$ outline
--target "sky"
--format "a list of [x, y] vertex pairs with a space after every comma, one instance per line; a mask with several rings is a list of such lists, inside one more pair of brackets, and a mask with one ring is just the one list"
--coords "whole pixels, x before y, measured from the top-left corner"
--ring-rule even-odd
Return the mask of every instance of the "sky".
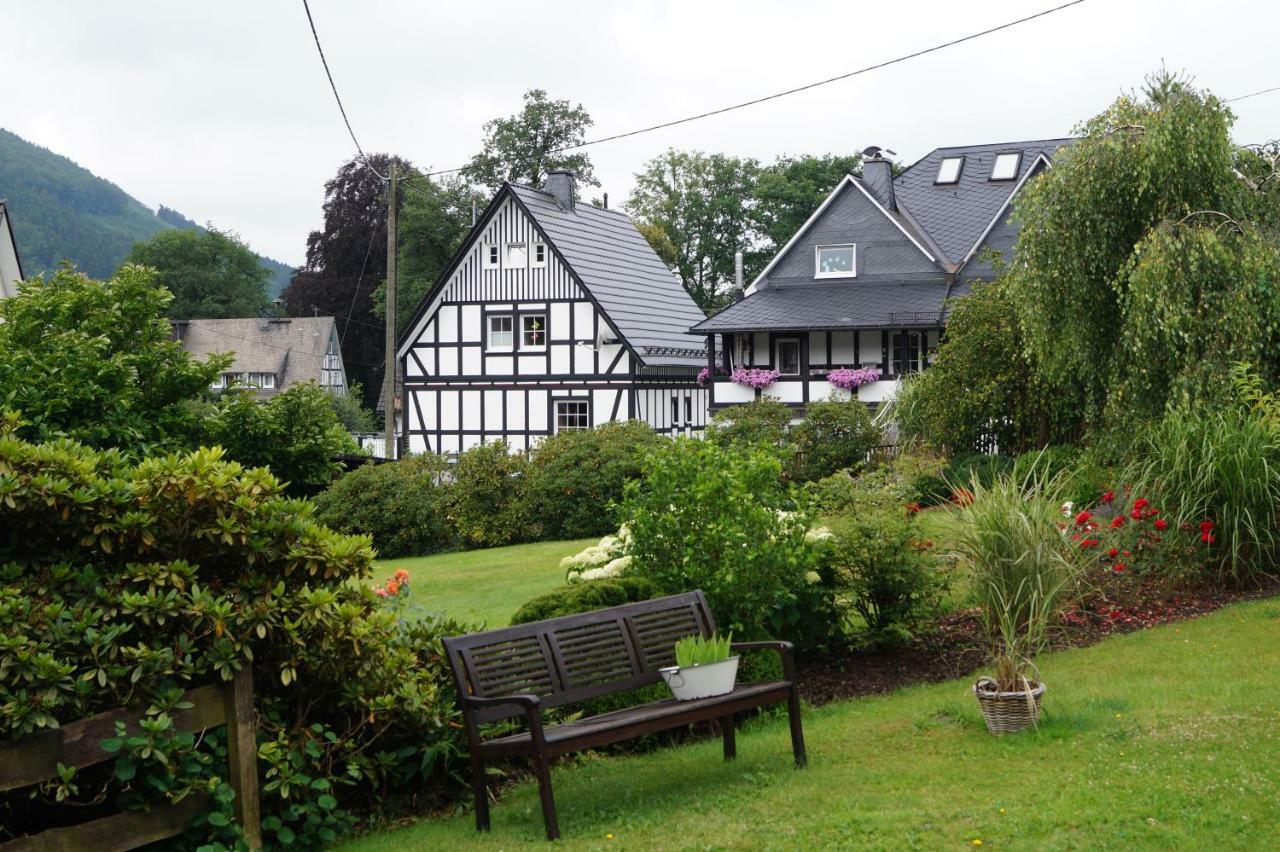
[[[1063, 0], [901, 0], [891, 3], [596, 0], [592, 2], [430, 2], [419, 0], [310, 0], [316, 26], [356, 134], [367, 152], [391, 151], [432, 170], [463, 166], [480, 147], [484, 121], [518, 111], [523, 92], [534, 87], [584, 106], [596, 122], [588, 137], [617, 133], [747, 100], [870, 65], [1058, 5]], [[354, 153], [316, 52], [301, 0], [220, 0], [216, 4], [165, 0], [0, 0], [7, 84], [0, 88], [0, 126], [72, 159], [153, 207], [163, 203], [198, 221], [235, 231], [257, 251], [291, 264], [302, 262], [307, 232], [320, 226], [324, 182]], [[645, 162], [670, 147], [771, 159], [782, 154], [852, 153], [872, 144], [892, 149], [907, 164], [938, 146], [1060, 137], [1161, 66], [1187, 73], [1224, 98], [1280, 86], [1280, 67], [1270, 61], [1280, 27], [1280, 4], [1269, 0], [1087, 0], [1082, 4], [975, 41], [760, 106], [588, 149], [612, 207], [624, 201]], [[1234, 136], [1242, 144], [1280, 138], [1280, 91], [1238, 102]]]

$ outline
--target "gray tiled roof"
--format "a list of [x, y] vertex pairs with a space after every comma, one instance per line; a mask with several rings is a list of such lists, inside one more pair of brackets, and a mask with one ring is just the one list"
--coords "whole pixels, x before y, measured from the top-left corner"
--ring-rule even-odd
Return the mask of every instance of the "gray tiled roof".
[[182, 322], [181, 341], [183, 348], [195, 358], [202, 361], [216, 353], [234, 353], [235, 359], [229, 371], [271, 373], [277, 374], [277, 390], [293, 384], [321, 380], [324, 359], [335, 324], [334, 317], [306, 317], [299, 318], [263, 320], [258, 318], [196, 319]]
[[704, 351], [706, 339], [686, 332], [705, 317], [676, 277], [668, 270], [625, 214], [577, 203], [572, 211], [561, 208], [550, 194], [514, 184], [512, 190], [640, 358], [646, 365], [687, 366], [703, 365], [706, 356], [692, 353], [682, 354], [677, 350]]
[[888, 283], [795, 285], [764, 289], [723, 310], [695, 327], [699, 333], [761, 330], [792, 331], [815, 329], [938, 326], [947, 288], [943, 282], [914, 282], [909, 283]]
[[[895, 202], [943, 253], [941, 260], [954, 264], [962, 262], [1022, 178], [1042, 153], [1051, 158], [1058, 148], [1070, 142], [1069, 138], [938, 148], [906, 169], [894, 182]], [[1004, 181], [990, 181], [990, 173], [996, 154], [1022, 152], [1017, 179]], [[942, 158], [964, 156], [964, 161], [958, 184], [934, 185]]]

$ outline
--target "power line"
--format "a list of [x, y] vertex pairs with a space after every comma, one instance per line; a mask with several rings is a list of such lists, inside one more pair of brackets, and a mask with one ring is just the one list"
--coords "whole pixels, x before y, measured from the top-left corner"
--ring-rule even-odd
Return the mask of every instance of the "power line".
[[[977, 32], [836, 76], [710, 111], [629, 131], [566, 146], [547, 153], [556, 154], [606, 142], [613, 141], [680, 125], [760, 104], [837, 82], [907, 61], [992, 34], [1063, 10], [1085, 2], [1085, 0], [1072, 0], [1052, 8]], [[463, 171], [466, 167], [455, 168], [424, 173], [422, 177], [430, 177]]]
[[[346, 321], [339, 336], [339, 341], [340, 345], [344, 341], [346, 332], [352, 319], [351, 313], [353, 312], [365, 272], [374, 239], [377, 232], [376, 228], [370, 228], [370, 235], [363, 261], [362, 260], [361, 270], [357, 279], [348, 313], [345, 317]], [[366, 325], [372, 325], [369, 323], [357, 320], [356, 321]]]
[[321, 61], [344, 122], [365, 166], [376, 175], [385, 182], [388, 178], [377, 171], [370, 163], [355, 134], [342, 102], [322, 48], [321, 44], [307, 0], [302, 0], [306, 14]]
[[1270, 88], [1233, 98], [1227, 99], [1223, 103], [1230, 103], [1278, 91], [1280, 91], [1280, 86], [1275, 86]]

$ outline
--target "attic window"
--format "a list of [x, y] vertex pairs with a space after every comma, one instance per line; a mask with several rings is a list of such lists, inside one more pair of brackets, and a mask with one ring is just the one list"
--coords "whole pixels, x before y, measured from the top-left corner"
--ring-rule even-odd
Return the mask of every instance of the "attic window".
[[964, 159], [963, 157], [947, 157], [942, 159], [935, 182], [935, 184], [955, 184], [958, 182]]
[[482, 269], [495, 269], [499, 268], [500, 258], [500, 246], [491, 244], [483, 246], [483, 251], [482, 258], [483, 262]]
[[1019, 169], [1021, 154], [1020, 152], [997, 154], [992, 169], [990, 179], [994, 181], [999, 180], [1011, 180], [1016, 178]]
[[533, 245], [533, 255], [531, 259], [531, 266], [535, 268], [545, 267], [547, 258], [547, 247], [544, 243], [536, 242]]
[[815, 278], [853, 277], [856, 275], [855, 266], [856, 245], [852, 244], [844, 245], [822, 245], [815, 247]]

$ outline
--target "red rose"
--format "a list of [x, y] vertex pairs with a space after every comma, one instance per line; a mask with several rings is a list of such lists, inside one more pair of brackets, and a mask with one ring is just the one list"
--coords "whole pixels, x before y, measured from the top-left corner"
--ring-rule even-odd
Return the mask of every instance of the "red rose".
[[1111, 523], [1111, 527], [1117, 529], [1123, 526], [1125, 522], [1125, 516], [1119, 515], [1113, 519]]
[[1140, 510], [1135, 508], [1129, 515], [1133, 520], [1137, 521], [1142, 519], [1143, 515]]
[[1133, 505], [1135, 509], [1140, 510], [1145, 508], [1150, 505], [1148, 500], [1144, 498], [1140, 498], [1135, 500]]
[[1208, 544], [1212, 544], [1215, 542], [1215, 538], [1210, 532], [1206, 532], [1201, 534], [1201, 542]]
[[1104, 503], [1111, 503], [1114, 499], [1114, 491], [1107, 491], [1102, 495], [1101, 500]]
[[1157, 519], [1154, 524], [1155, 529], [1162, 531], [1166, 530], [1168, 527], [1168, 522], [1164, 519]]
[[1075, 518], [1075, 523], [1078, 525], [1083, 525], [1089, 522], [1092, 517], [1091, 513], [1087, 511], [1081, 511]]
[[1116, 573], [1121, 573], [1125, 571], [1126, 565], [1121, 562], [1116, 562], [1113, 567], [1113, 571]]
[[1119, 550], [1113, 546], [1108, 552], [1108, 558], [1114, 558], [1119, 555]]
[[1214, 527], [1214, 523], [1210, 520], [1205, 520], [1199, 523], [1199, 527], [1202, 535], [1210, 533]]

